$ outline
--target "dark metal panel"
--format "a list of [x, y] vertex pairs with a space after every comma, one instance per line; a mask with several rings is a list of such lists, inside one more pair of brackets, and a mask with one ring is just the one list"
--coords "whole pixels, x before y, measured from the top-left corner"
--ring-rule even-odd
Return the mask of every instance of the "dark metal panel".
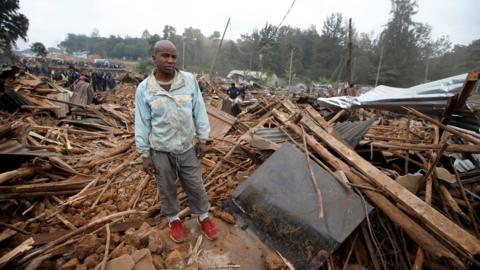
[[317, 199], [307, 168], [305, 154], [289, 143], [285, 143], [268, 159], [244, 182], [235, 190], [227, 204], [230, 211], [240, 216], [269, 248], [277, 250], [285, 257], [294, 264], [297, 269], [318, 269], [328, 257], [351, 233], [365, 217], [366, 212], [372, 208], [368, 205], [364, 205], [358, 195], [340, 185], [335, 178], [312, 161], [312, 167], [323, 197], [323, 202], [325, 213], [324, 218], [318, 218]]

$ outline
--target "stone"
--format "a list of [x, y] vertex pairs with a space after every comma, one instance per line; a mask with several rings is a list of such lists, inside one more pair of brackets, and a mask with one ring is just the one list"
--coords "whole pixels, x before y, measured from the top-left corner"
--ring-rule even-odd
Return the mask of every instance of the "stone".
[[130, 245], [138, 249], [141, 249], [147, 247], [148, 243], [148, 236], [141, 233], [133, 233], [131, 234], [126, 234], [124, 238], [125, 243]]
[[265, 261], [265, 269], [270, 270], [278, 270], [285, 269], [287, 266], [281, 258], [276, 252], [271, 252], [266, 256]]
[[135, 251], [132, 257], [135, 262], [135, 264], [133, 270], [155, 270], [152, 257], [149, 249], [142, 249], [142, 250]]
[[152, 253], [161, 254], [165, 247], [165, 244], [162, 237], [161, 233], [158, 231], [152, 231], [148, 236], [148, 248]]
[[129, 208], [128, 202], [125, 201], [121, 201], [118, 205], [118, 207], [117, 205], [119, 211], [123, 211], [127, 210], [128, 206]]
[[142, 259], [144, 257], [151, 254], [149, 250], [145, 248], [146, 249], [136, 250], [131, 254], [131, 256], [135, 263]]
[[217, 209], [213, 211], [213, 215], [218, 218], [219, 218], [227, 223], [232, 224], [232, 225], [236, 223], [235, 218], [229, 213], [228, 213]]
[[132, 270], [135, 264], [135, 263], [131, 256], [126, 254], [123, 255], [117, 258], [111, 260], [107, 263], [106, 270]]
[[44, 260], [38, 267], [37, 269], [40, 270], [49, 270], [54, 268], [55, 266], [55, 265], [54, 261], [50, 260]]
[[139, 231], [145, 231], [152, 228], [147, 222], [143, 222], [139, 229]]
[[100, 257], [100, 256], [96, 254], [91, 254], [93, 255], [90, 255], [84, 259], [83, 264], [88, 268], [92, 268], [99, 264], [101, 262]]
[[170, 252], [165, 260], [165, 264], [167, 268], [176, 268], [176, 266], [182, 262], [183, 262], [183, 258], [181, 252], [175, 249], [171, 252]]
[[79, 262], [77, 258], [73, 258], [71, 259], [62, 265], [59, 269], [62, 270], [75, 270], [77, 266], [78, 264], [79, 266]]
[[153, 263], [156, 270], [164, 269], [166, 268], [165, 263], [165, 262], [161, 256], [156, 254], [155, 253], [152, 257]]
[[76, 269], [74, 270], [87, 270], [88, 269], [85, 265], [81, 264], [82, 265], [77, 265]]
[[129, 255], [133, 253], [135, 250], [135, 248], [129, 245], [124, 245], [126, 244], [122, 243], [118, 246], [111, 252], [110, 257], [112, 258], [116, 258], [121, 256], [125, 254]]
[[100, 202], [105, 202], [111, 200], [115, 198], [115, 193], [111, 192], [105, 192], [102, 196], [100, 200]]
[[111, 233], [111, 241], [116, 244], [120, 242], [121, 241], [121, 237], [119, 233], [115, 232], [113, 233]]
[[95, 235], [87, 235], [87, 236], [83, 238], [80, 242], [75, 248], [77, 257], [80, 259], [83, 259], [93, 252], [97, 249], [97, 245], [101, 245], [98, 239]]
[[28, 226], [30, 227], [30, 232], [36, 234], [34, 233], [38, 233], [40, 231], [40, 227], [41, 227], [39, 223], [32, 223]]

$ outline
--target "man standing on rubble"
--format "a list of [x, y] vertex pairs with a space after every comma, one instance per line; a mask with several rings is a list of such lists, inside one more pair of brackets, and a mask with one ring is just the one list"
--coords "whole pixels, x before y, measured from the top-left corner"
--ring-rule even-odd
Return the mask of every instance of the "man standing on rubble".
[[[203, 156], [207, 148], [206, 143], [209, 137], [210, 128], [205, 105], [197, 82], [192, 74], [176, 69], [176, 46], [168, 40], [161, 40], [155, 44], [152, 58], [156, 67], [154, 71], [137, 87], [135, 101], [135, 138], [136, 146], [143, 158], [143, 168], [150, 173], [155, 173], [156, 181], [159, 190], [162, 213], [169, 218], [170, 238], [177, 243], [184, 241], [186, 237], [184, 225], [178, 215], [180, 211], [180, 205], [177, 198], [176, 182], [177, 176], [187, 196], [192, 214], [196, 215], [202, 232], [209, 240], [215, 239], [218, 234], [217, 228], [208, 216], [210, 205], [203, 183], [199, 158]], [[197, 135], [198, 143], [194, 148], [195, 134]]]

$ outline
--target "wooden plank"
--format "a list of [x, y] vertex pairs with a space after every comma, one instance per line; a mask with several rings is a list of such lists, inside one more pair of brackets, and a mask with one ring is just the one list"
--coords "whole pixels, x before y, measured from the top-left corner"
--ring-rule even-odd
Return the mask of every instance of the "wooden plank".
[[[446, 248], [435, 238], [396, 206], [387, 199], [383, 193], [376, 192], [371, 189], [366, 188], [361, 191], [396, 224], [406, 232], [416, 243], [427, 251], [431, 255], [437, 258], [447, 258], [460, 269], [464, 267], [463, 263], [451, 252]], [[370, 187], [370, 183], [363, 179], [351, 170], [350, 166], [332, 154], [312, 136], [307, 134], [306, 138], [309, 146], [326, 161], [333, 167], [340, 171], [343, 171], [350, 181], [358, 185]], [[274, 109], [273, 113], [277, 119], [284, 123], [296, 133], [301, 134], [302, 132], [299, 126], [287, 121], [289, 116]]]
[[333, 118], [328, 121], [328, 124], [331, 126], [335, 123], [337, 119], [341, 117], [345, 112], [345, 110], [342, 110], [338, 112]]
[[325, 129], [329, 127], [329, 125], [328, 123], [319, 112], [315, 110], [312, 106], [308, 105], [306, 108], [306, 110], [310, 115], [321, 127]]
[[211, 129], [210, 137], [215, 138], [223, 138], [224, 136], [230, 129], [235, 122], [236, 118], [230, 115], [215, 108], [208, 106], [207, 109], [208, 116]]
[[444, 237], [450, 242], [470, 255], [480, 254], [480, 240], [475, 237], [447, 218], [395, 181], [360, 156], [354, 151], [343, 144], [330, 134], [316, 125], [313, 121], [306, 118], [302, 118], [301, 123], [312, 130], [318, 137], [353, 166], [365, 175], [374, 183], [386, 191], [397, 201], [403, 205], [417, 218], [432, 229], [436, 233]]
[[25, 192], [14, 193], [0, 194], [0, 201], [11, 199], [24, 198], [42, 197], [56, 195], [56, 196], [65, 195], [70, 195], [78, 193], [81, 189], [74, 189], [70, 190], [58, 191], [38, 192], [29, 192], [25, 193]]
[[480, 73], [476, 71], [472, 71], [474, 72], [469, 72], [462, 88], [458, 94], [458, 98], [455, 103], [455, 106], [454, 111], [456, 112], [462, 112], [466, 101], [470, 95], [473, 90], [474, 90], [478, 80], [479, 80], [479, 75]]
[[36, 246], [45, 244], [50, 242], [56, 239], [61, 237], [66, 234], [71, 232], [71, 230], [62, 230], [58, 231], [45, 233], [36, 234], [32, 236], [34, 240], [34, 245]]
[[[69, 112], [69, 107], [67, 104], [58, 102], [53, 102], [58, 108], [53, 110], [53, 111], [57, 117], [58, 118], [64, 118], [66, 117], [68, 112]], [[50, 94], [46, 97], [57, 100], [66, 101], [68, 102], [70, 99], [68, 95], [68, 93], [58, 93], [54, 94]]]
[[43, 82], [40, 80], [34, 80], [24, 79], [20, 81], [20, 84], [31, 87], [35, 88], [42, 84]]
[[286, 100], [281, 103], [291, 112], [293, 112], [297, 110], [298, 109], [296, 105], [294, 104], [289, 100]]
[[0, 268], [3, 268], [6, 264], [17, 256], [26, 251], [31, 249], [33, 246], [34, 241], [33, 238], [29, 238], [23, 242], [18, 246], [12, 250], [10, 251], [0, 258]]
[[[438, 150], [442, 148], [442, 144], [421, 144], [399, 143], [391, 142], [387, 143], [381, 142], [372, 142], [371, 144], [373, 147], [389, 149], [411, 150], [418, 151], [423, 151]], [[480, 153], [480, 145], [475, 145], [453, 144], [449, 144], [446, 150], [447, 152], [460, 153]]]
[[6, 172], [0, 174], [0, 184], [4, 184], [3, 183], [12, 179], [21, 179], [29, 176], [44, 170], [47, 170], [52, 168], [51, 164], [47, 163], [43, 163], [37, 166], [31, 166], [19, 168], [18, 169]]
[[451, 133], [467, 141], [471, 142], [475, 144], [480, 144], [480, 139], [474, 137], [463, 133], [458, 131], [457, 130], [445, 125], [438, 120], [432, 118], [414, 109], [410, 108], [405, 108], [407, 111], [417, 116], [418, 117], [428, 121]]
[[232, 125], [235, 123], [237, 118], [229, 114], [215, 108], [210, 106], [207, 106], [207, 113], [210, 114], [211, 114], [217, 118]]

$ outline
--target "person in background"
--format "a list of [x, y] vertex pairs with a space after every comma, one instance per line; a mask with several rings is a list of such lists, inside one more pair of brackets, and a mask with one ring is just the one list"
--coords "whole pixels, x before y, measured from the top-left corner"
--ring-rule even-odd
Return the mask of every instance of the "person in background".
[[110, 90], [112, 94], [115, 94], [115, 90], [116, 84], [115, 80], [110, 72], [109, 74], [108, 72], [107, 77], [107, 85]]
[[241, 112], [240, 103], [239, 97], [241, 93], [240, 89], [236, 87], [235, 83], [232, 83], [230, 88], [228, 89], [227, 90], [227, 94], [232, 105], [231, 106], [231, 115], [232, 113], [235, 117], [236, 116]]
[[236, 87], [235, 83], [232, 83], [230, 88], [228, 89], [227, 90], [227, 95], [231, 98], [229, 99], [235, 100], [240, 94], [240, 89]]

